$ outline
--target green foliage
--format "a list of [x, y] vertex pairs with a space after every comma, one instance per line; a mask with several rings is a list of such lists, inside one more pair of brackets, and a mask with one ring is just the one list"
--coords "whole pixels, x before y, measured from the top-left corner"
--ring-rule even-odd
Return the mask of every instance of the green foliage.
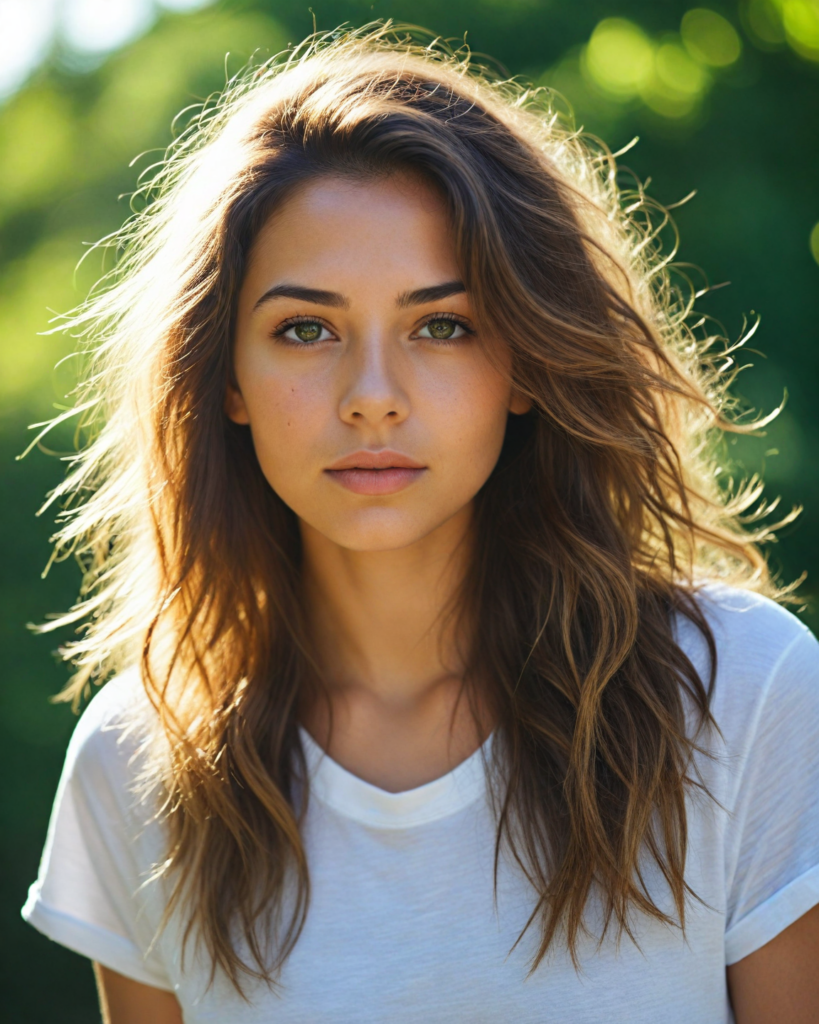
[[[583, 5], [536, 0], [385, 0], [374, 7], [363, 0], [328, 0], [317, 9], [319, 30], [382, 16], [425, 25], [496, 59], [509, 74], [520, 74], [562, 93], [579, 123], [617, 149], [641, 137], [626, 159], [640, 177], [653, 176], [652, 194], [669, 204], [697, 188], [698, 196], [676, 214], [682, 237], [681, 259], [704, 268], [712, 281], [735, 283], [701, 297], [701, 313], [722, 324], [733, 339], [742, 331], [742, 314], [763, 316], [752, 355], [737, 385], [750, 406], [769, 411], [789, 392], [787, 409], [762, 438], [740, 438], [726, 444], [726, 472], [738, 476], [761, 469], [785, 507], [804, 503], [805, 513], [771, 555], [787, 580], [808, 569], [806, 593], [819, 595], [819, 346], [815, 302], [819, 272], [819, 199], [815, 171], [819, 151], [819, 0], [726, 0], [705, 8], [674, 0], [591, 0]], [[18, 909], [34, 873], [71, 719], [68, 710], [47, 704], [66, 676], [48, 652], [54, 641], [30, 636], [24, 625], [71, 603], [79, 578], [71, 564], [57, 566], [43, 583], [38, 575], [48, 556], [49, 523], [34, 517], [35, 509], [63, 472], [60, 460], [36, 451], [20, 464], [13, 459], [27, 444], [26, 425], [64, 406], [75, 375], [71, 359], [54, 366], [71, 351], [71, 339], [45, 333], [51, 316], [78, 303], [104, 268], [97, 250], [75, 271], [89, 243], [120, 226], [140, 172], [157, 159], [172, 138], [171, 120], [182, 108], [203, 101], [255, 52], [268, 56], [312, 30], [312, 15], [300, 0], [227, 0], [189, 15], [164, 15], [148, 33], [95, 69], [83, 72], [60, 50], [0, 112], [0, 459], [4, 580], [1, 596], [4, 663], [0, 732], [7, 766], [0, 821], [7, 842], [1, 894], [6, 975], [4, 1017], [15, 1022], [96, 1020], [89, 970], [18, 922]], [[48, 443], [70, 451], [70, 429]]]

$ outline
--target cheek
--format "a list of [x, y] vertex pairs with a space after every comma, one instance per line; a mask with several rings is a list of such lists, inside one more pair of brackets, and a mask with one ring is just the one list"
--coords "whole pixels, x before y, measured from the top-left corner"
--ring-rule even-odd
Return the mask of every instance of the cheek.
[[487, 476], [497, 460], [503, 441], [508, 415], [508, 387], [501, 375], [482, 362], [476, 366], [468, 365], [449, 379], [433, 381], [427, 391], [429, 416], [433, 419], [441, 450], [447, 452], [449, 458], [457, 461], [457, 469]]
[[249, 414], [250, 427], [258, 459], [266, 478], [277, 491], [293, 477], [293, 467], [302, 467], [307, 451], [313, 451], [325, 428], [330, 402], [323, 388], [313, 383], [288, 378], [282, 375], [257, 375], [250, 384], [242, 388]]

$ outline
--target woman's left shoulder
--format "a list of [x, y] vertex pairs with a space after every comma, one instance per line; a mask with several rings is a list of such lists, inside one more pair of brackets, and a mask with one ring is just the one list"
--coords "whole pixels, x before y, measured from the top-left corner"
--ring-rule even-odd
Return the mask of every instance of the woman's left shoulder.
[[[709, 583], [699, 591], [696, 598], [713, 634], [718, 657], [710, 710], [717, 727], [699, 738], [708, 756], [697, 758], [699, 775], [714, 803], [692, 789], [692, 828], [696, 830], [699, 856], [718, 865], [724, 898], [726, 964], [734, 963], [759, 949], [814, 906], [819, 898], [819, 759], [815, 742], [819, 731], [819, 642], [797, 617], [778, 603], [752, 592]], [[706, 646], [691, 622], [679, 623], [677, 640], [692, 660], [701, 659]], [[709, 834], [717, 846], [709, 847]]]
[[[720, 728], [741, 731], [755, 729], [763, 712], [771, 724], [784, 715], [805, 714], [814, 730], [819, 728], [819, 643], [809, 629], [791, 612], [771, 599], [751, 591], [709, 582], [697, 591], [696, 600], [712, 632], [716, 649], [716, 672], [712, 703], [712, 712]], [[681, 616], [677, 624], [677, 640], [704, 680], [708, 680], [710, 663], [707, 645], [699, 629], [690, 621]]]
[[719, 651], [725, 656], [745, 661], [751, 660], [761, 666], [772, 664], [790, 647], [800, 642], [817, 644], [813, 635], [794, 613], [772, 599], [752, 591], [717, 583], [706, 583], [696, 591], [696, 600], [711, 628]]

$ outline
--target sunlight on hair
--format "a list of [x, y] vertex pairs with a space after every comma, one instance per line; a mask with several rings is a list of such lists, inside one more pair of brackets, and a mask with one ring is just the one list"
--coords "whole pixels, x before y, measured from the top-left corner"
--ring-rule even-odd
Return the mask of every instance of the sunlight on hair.
[[[297, 940], [306, 912], [309, 879], [291, 790], [298, 701], [321, 682], [306, 623], [296, 514], [264, 479], [248, 430], [227, 418], [224, 403], [232, 366], [235, 301], [255, 238], [274, 212], [303, 183], [328, 173], [368, 178], [410, 169], [439, 188], [452, 221], [458, 264], [479, 324], [508, 345], [513, 386], [532, 406], [516, 448], [501, 458], [474, 502], [480, 555], [463, 585], [463, 603], [477, 623], [474, 665], [492, 665], [492, 684], [545, 759], [557, 748], [568, 758], [580, 831], [563, 837], [574, 853], [548, 866], [540, 856], [565, 818], [544, 817], [543, 792], [532, 789], [500, 827], [520, 820], [520, 860], [538, 893], [539, 963], [565, 924], [568, 947], [575, 951], [588, 892], [600, 881], [612, 923], [627, 933], [634, 904], [665, 923], [685, 918], [685, 844], [680, 818], [690, 754], [697, 741], [685, 735], [680, 681], [707, 721], [706, 683], [680, 662], [668, 619], [671, 609], [702, 623], [693, 595], [709, 579], [784, 598], [759, 548], [794, 512], [771, 525], [760, 479], [732, 481], [720, 459], [724, 434], [753, 434], [775, 418], [740, 417], [728, 390], [739, 371], [739, 353], [757, 324], [732, 343], [693, 310], [702, 293], [683, 267], [675, 269], [676, 231], [670, 214], [620, 169], [611, 150], [559, 114], [548, 91], [500, 79], [468, 53], [409, 29], [377, 24], [319, 35], [259, 65], [249, 65], [189, 119], [160, 163], [147, 169], [134, 199], [134, 217], [104, 242], [120, 260], [82, 307], [61, 321], [88, 355], [88, 375], [74, 409], [87, 442], [48, 501], [62, 505], [54, 558], [77, 557], [85, 573], [79, 602], [43, 629], [82, 626], [62, 652], [78, 669], [62, 697], [73, 701], [118, 670], [137, 664], [172, 757], [156, 761], [173, 840], [164, 873], [176, 872], [168, 914], [190, 896], [189, 930], [201, 925], [212, 960], [239, 989], [244, 978], [271, 979]], [[654, 42], [630, 22], [609, 18], [594, 33], [586, 56], [590, 74], [621, 98], [647, 98], [678, 118], [685, 97], [699, 96], [711, 79], [675, 38]], [[630, 714], [639, 693], [641, 739], [653, 757], [636, 757], [632, 731], [611, 748], [617, 815], [599, 804], [597, 747], [607, 706]], [[673, 919], [633, 880], [640, 837], [655, 835], [649, 808], [656, 806], [660, 846], [652, 848], [673, 891]], [[273, 961], [256, 939], [264, 908], [275, 904], [291, 866], [298, 883]], [[501, 607], [513, 633], [500, 645], [493, 638]], [[511, 770], [529, 778], [522, 754]]]

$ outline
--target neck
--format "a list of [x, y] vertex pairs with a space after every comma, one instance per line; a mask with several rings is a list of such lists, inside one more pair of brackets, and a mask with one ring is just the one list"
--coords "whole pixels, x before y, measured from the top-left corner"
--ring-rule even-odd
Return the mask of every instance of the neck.
[[335, 759], [360, 776], [389, 790], [411, 788], [447, 772], [474, 749], [483, 738], [462, 695], [463, 664], [456, 633], [456, 617], [451, 615], [472, 549], [470, 506], [418, 542], [398, 550], [362, 552], [341, 548], [307, 525], [302, 524], [306, 589], [314, 644], [329, 699], [303, 712], [306, 726]]

